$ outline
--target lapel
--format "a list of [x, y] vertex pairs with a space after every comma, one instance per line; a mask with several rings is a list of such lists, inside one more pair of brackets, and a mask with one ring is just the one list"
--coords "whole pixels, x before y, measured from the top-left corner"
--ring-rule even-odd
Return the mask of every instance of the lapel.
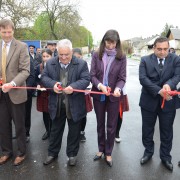
[[159, 69], [157, 57], [156, 57], [154, 53], [152, 56], [152, 61], [151, 61], [153, 65], [160, 76], [160, 70]]
[[7, 62], [6, 67], [7, 67], [10, 61], [12, 56], [14, 53], [16, 48], [16, 44], [15, 39], [13, 39], [10, 46], [9, 52], [7, 58]]
[[75, 68], [78, 63], [77, 58], [76, 58], [73, 56], [71, 61], [68, 73], [68, 82], [71, 82], [72, 78]]

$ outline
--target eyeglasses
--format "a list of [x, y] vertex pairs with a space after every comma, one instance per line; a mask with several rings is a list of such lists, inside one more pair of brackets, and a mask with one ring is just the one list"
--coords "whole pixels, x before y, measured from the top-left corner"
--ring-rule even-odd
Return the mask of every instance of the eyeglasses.
[[169, 48], [157, 48], [158, 51], [168, 51]]

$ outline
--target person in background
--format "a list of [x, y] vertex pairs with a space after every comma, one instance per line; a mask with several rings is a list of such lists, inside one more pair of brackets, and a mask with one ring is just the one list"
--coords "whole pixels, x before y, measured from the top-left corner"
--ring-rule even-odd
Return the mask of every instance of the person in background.
[[41, 54], [41, 48], [36, 48], [36, 52], [37, 54]]
[[36, 74], [37, 90], [38, 90], [37, 95], [37, 110], [43, 113], [43, 119], [46, 131], [45, 132], [42, 137], [42, 140], [46, 140], [50, 135], [51, 128], [52, 122], [48, 109], [48, 103], [49, 91], [41, 91], [40, 88], [42, 87], [41, 84], [41, 76], [44, 69], [48, 60], [52, 58], [52, 52], [51, 50], [46, 48], [42, 50], [42, 63], [37, 66]]
[[[123, 88], [126, 81], [126, 58], [122, 51], [122, 47], [119, 35], [116, 30], [108, 30], [103, 37], [99, 48], [98, 52], [94, 52], [91, 63], [91, 70], [90, 70], [92, 86], [92, 91], [96, 91], [105, 93], [105, 95], [92, 94], [95, 113], [96, 113], [97, 124], [98, 144], [99, 151], [94, 157], [94, 161], [99, 160], [104, 153], [106, 157], [106, 162], [110, 167], [113, 165], [112, 156], [112, 152], [114, 144], [115, 137], [117, 125], [117, 112], [119, 112], [119, 104], [121, 93], [122, 88]], [[107, 91], [110, 87], [112, 95]], [[105, 120], [106, 113], [107, 111], [107, 124]], [[105, 125], [107, 126], [105, 129]]]
[[[25, 120], [26, 136], [26, 142], [28, 143], [30, 140], [30, 136], [31, 120], [31, 115], [32, 103], [32, 99], [34, 92], [34, 90], [32, 89], [27, 89], [27, 100], [25, 104]], [[35, 73], [34, 66], [31, 58], [30, 61], [30, 74], [26, 81], [26, 86], [29, 87], [34, 87], [35, 85]]]
[[127, 95], [126, 90], [126, 85], [125, 85], [122, 90], [122, 95], [120, 99], [120, 105], [119, 109], [120, 109], [119, 111], [117, 121], [118, 119], [117, 126], [115, 140], [118, 144], [119, 143], [121, 142], [121, 139], [119, 135], [123, 119], [123, 112], [129, 111], [129, 104]]
[[[139, 69], [139, 80], [142, 87], [139, 105], [140, 105], [141, 109], [142, 121], [142, 141], [145, 149], [142, 157], [140, 160], [141, 165], [146, 164], [152, 157], [154, 153], [154, 143], [153, 139], [155, 126], [157, 118], [157, 116], [159, 120], [160, 142], [161, 140], [160, 149], [160, 158], [162, 163], [168, 170], [173, 171], [173, 165], [171, 161], [172, 158], [170, 153], [172, 148], [173, 134], [173, 125], [176, 113], [177, 105], [177, 96], [171, 96], [167, 91], [176, 90], [177, 85], [180, 81], [180, 60], [178, 56], [173, 53], [169, 53], [169, 40], [165, 37], [160, 37], [155, 40], [153, 50], [155, 52], [147, 56], [142, 57], [140, 62]], [[165, 104], [163, 108], [161, 108], [162, 102], [165, 98]]]
[[[87, 116], [85, 116], [82, 120], [81, 127], [80, 136], [80, 140], [81, 142], [85, 142], [86, 140], [85, 133], [85, 129], [87, 120]], [[73, 55], [77, 57], [78, 58], [82, 59], [82, 53], [81, 49], [77, 48], [73, 48]]]
[[52, 52], [52, 57], [56, 57], [58, 55], [56, 47], [56, 43], [52, 41], [48, 41], [47, 44], [47, 48], [51, 50]]
[[[15, 39], [14, 36], [14, 31], [15, 27], [12, 21], [8, 19], [0, 19], [0, 34], [1, 38], [0, 43], [0, 76], [2, 79], [2, 89], [0, 89], [0, 146], [2, 154], [0, 158], [0, 165], [4, 164], [11, 159], [13, 154], [12, 133], [12, 119], [15, 126], [16, 139], [17, 145], [17, 153], [13, 165], [16, 166], [20, 165], [25, 160], [26, 150], [26, 142], [25, 119], [25, 103], [27, 100], [27, 89], [13, 89], [13, 87], [26, 86], [26, 80], [30, 73], [30, 59], [27, 45], [24, 43]], [[6, 64], [8, 60], [8, 66]]]
[[[45, 165], [52, 163], [58, 156], [59, 152], [61, 148], [62, 139], [67, 118], [68, 125], [68, 129], [67, 144], [66, 153], [69, 159], [67, 163], [71, 166], [76, 165], [76, 160], [79, 149], [79, 140], [80, 136], [81, 120], [87, 115], [84, 94], [79, 92], [74, 92], [73, 89], [78, 89], [82, 90], [86, 89], [90, 82], [90, 76], [87, 65], [87, 62], [73, 56], [72, 47], [71, 41], [67, 39], [63, 39], [58, 42], [58, 56], [54, 57], [47, 61], [46, 65], [41, 78], [42, 85], [47, 88], [51, 88], [54, 90], [50, 91], [49, 100], [49, 110], [50, 116], [52, 120], [52, 126], [49, 140], [48, 155], [43, 163]], [[62, 86], [63, 90], [59, 88]]]
[[172, 47], [170, 48], [169, 49], [169, 53], [174, 53], [175, 55], [176, 52], [174, 48]]

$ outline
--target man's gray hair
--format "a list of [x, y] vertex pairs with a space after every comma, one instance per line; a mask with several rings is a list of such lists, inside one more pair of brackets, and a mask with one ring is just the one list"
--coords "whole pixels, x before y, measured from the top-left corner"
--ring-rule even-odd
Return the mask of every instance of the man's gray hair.
[[57, 45], [57, 48], [61, 48], [68, 47], [71, 51], [72, 49], [72, 42], [68, 39], [63, 39], [59, 41]]

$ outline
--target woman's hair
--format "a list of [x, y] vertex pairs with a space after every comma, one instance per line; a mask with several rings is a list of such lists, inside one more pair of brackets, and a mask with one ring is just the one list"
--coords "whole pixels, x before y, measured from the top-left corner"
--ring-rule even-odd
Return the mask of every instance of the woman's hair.
[[50, 49], [46, 48], [42, 50], [41, 53], [42, 54], [45, 52], [50, 55], [52, 56], [52, 51]]
[[116, 58], [121, 59], [123, 55], [122, 47], [119, 35], [117, 31], [115, 30], [108, 30], [103, 37], [101, 43], [100, 42], [99, 53], [99, 59], [102, 60], [103, 55], [105, 47], [105, 41], [109, 41], [114, 42], [115, 40], [116, 44], [116, 49], [117, 51]]

